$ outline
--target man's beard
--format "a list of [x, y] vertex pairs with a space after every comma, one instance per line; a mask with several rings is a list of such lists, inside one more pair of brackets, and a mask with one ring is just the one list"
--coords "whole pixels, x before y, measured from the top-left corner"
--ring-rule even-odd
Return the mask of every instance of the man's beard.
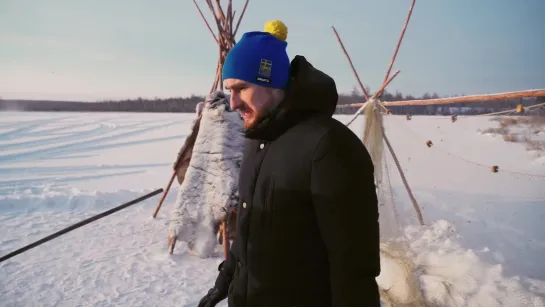
[[257, 111], [249, 107], [245, 104], [238, 110], [241, 112], [249, 112], [250, 116], [247, 119], [243, 117], [244, 123], [244, 129], [249, 130], [254, 128], [274, 111], [278, 105], [278, 103], [275, 103], [271, 100], [274, 98], [270, 97], [271, 101], [268, 101], [261, 110]]
[[265, 116], [266, 115], [262, 113], [264, 112], [256, 112], [252, 110], [249, 110], [250, 114], [249, 112], [250, 116], [248, 118], [244, 118], [244, 127], [246, 130], [251, 129], [257, 125]]

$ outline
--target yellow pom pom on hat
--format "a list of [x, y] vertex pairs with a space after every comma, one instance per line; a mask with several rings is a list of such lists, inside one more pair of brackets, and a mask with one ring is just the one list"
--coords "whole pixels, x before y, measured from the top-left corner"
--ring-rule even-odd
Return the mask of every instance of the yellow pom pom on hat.
[[223, 66], [222, 73], [222, 80], [231, 79], [236, 79], [263, 86], [275, 88], [286, 88], [290, 75], [290, 62], [287, 52], [287, 42], [288, 28], [281, 20], [270, 20], [264, 24], [264, 31], [252, 31], [244, 33], [241, 38], [228, 53]]
[[276, 37], [277, 38], [282, 41], [286, 41], [288, 33], [288, 29], [287, 27], [282, 21], [278, 20], [273, 20], [266, 22], [264, 27], [264, 31], [269, 33]]

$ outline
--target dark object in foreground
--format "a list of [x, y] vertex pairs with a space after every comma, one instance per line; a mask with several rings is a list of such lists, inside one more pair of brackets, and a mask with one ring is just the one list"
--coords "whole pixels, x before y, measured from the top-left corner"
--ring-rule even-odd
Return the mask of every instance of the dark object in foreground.
[[213, 307], [224, 299], [223, 295], [220, 292], [217, 288], [213, 288], [208, 291], [208, 292], [199, 302], [198, 307]]
[[4, 256], [0, 257], [0, 263], [17, 255], [62, 235], [68, 232], [90, 223], [99, 219], [128, 207], [163, 192], [163, 189], [161, 188], [147, 194], [131, 201], [96, 215], [65, 228], [48, 236], [23, 247], [8, 254]]
[[227, 299], [229, 307], [274, 307], [287, 306], [310, 307], [357, 306], [380, 307], [379, 293], [376, 278], [380, 273], [378, 206], [372, 160], [363, 143], [346, 125], [332, 118], [337, 102], [336, 84], [331, 77], [315, 68], [303, 56], [296, 56], [292, 62], [291, 70], [292, 78], [283, 101], [245, 133], [248, 139], [245, 144], [239, 179], [239, 203], [237, 208], [236, 235], [226, 260], [220, 265], [218, 276], [210, 292], [205, 296], [201, 307], [215, 306], [209, 299]]

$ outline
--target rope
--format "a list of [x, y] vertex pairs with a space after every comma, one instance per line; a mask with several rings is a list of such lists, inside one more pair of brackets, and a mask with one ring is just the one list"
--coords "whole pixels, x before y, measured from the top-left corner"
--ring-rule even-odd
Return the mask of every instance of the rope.
[[[512, 109], [510, 109], [502, 111], [487, 113], [474, 115], [463, 115], [457, 116], [457, 119], [461, 119], [479, 117], [485, 116], [500, 115], [509, 115], [518, 113], [516, 108]], [[539, 104], [534, 105], [530, 106], [524, 108], [527, 110], [531, 110], [535, 108], [536, 108], [540, 109], [545, 107], [545, 103], [541, 103]], [[431, 119], [441, 120], [445, 120], [447, 118], [441, 117], [429, 116], [431, 117], [427, 117]]]
[[[474, 116], [485, 116], [496, 115], [505, 114], [518, 113], [516, 108], [512, 109], [511, 109], [503, 111], [489, 113], [476, 115]], [[534, 108], [540, 107], [545, 105], [545, 103], [541, 103], [541, 104], [532, 105], [532, 106], [525, 107], [526, 110], [530, 110]], [[472, 116], [463, 116], [463, 118], [471, 117]]]
[[[476, 162], [466, 158], [442, 148], [441, 149], [441, 146], [438, 147], [434, 142], [433, 147], [441, 151], [448, 155], [453, 156], [457, 158], [466, 162], [467, 163], [482, 167], [484, 167], [490, 170], [491, 166]], [[499, 170], [502, 172], [513, 174], [526, 176], [530, 177], [545, 178], [545, 175], [528, 173], [516, 171], [515, 171], [504, 169]], [[409, 126], [405, 123], [406, 127], [405, 131], [407, 131], [411, 133], [414, 137], [420, 140], [426, 139], [424, 138], [414, 132]]]

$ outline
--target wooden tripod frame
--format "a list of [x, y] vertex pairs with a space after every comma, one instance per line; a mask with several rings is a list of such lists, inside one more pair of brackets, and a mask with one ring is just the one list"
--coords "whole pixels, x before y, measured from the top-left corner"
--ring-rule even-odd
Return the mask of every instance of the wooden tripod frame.
[[[228, 0], [225, 11], [219, 0], [204, 0], [210, 10], [217, 28], [217, 33], [214, 33], [210, 24], [205, 17], [196, 0], [193, 1], [205, 24], [209, 30], [213, 38], [218, 45], [219, 55], [214, 80], [210, 92], [211, 93], [217, 90], [223, 90], [223, 85], [221, 81], [221, 73], [225, 59], [227, 54], [236, 43], [235, 38], [247, 8], [249, 0], [246, 0], [241, 13], [235, 23], [236, 12], [233, 8], [232, 4], [232, 0]], [[174, 166], [173, 172], [164, 192], [153, 214], [154, 219], [156, 217], [176, 176], [184, 178], [179, 174], [180, 170], [179, 165], [183, 155], [179, 154]], [[224, 247], [225, 256], [227, 256], [229, 249], [229, 234], [228, 230], [229, 226], [227, 221], [221, 221], [220, 230]], [[177, 237], [173, 234], [169, 236], [168, 244], [170, 252], [172, 255]], [[187, 139], [184, 148], [188, 142]], [[185, 151], [182, 148], [181, 152]]]

